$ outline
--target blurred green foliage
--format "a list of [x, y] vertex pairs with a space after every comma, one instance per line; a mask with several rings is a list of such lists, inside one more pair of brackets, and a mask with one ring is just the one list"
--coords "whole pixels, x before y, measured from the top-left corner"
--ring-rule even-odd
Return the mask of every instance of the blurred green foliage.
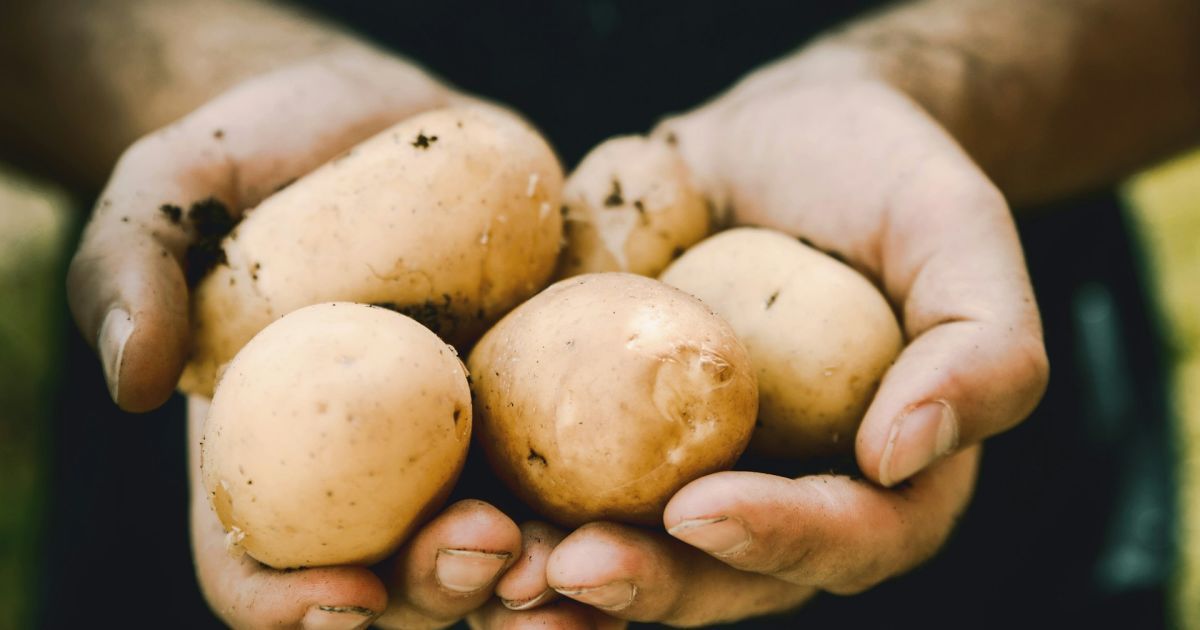
[[40, 582], [40, 544], [44, 530], [49, 449], [48, 428], [57, 391], [65, 311], [62, 284], [73, 219], [69, 198], [61, 191], [0, 168], [0, 507], [0, 628], [33, 628]]

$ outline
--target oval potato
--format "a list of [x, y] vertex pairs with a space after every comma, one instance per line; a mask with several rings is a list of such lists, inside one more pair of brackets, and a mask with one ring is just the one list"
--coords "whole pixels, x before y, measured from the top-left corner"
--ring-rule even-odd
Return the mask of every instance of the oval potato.
[[623, 273], [588, 274], [557, 283], [514, 310], [483, 337], [470, 356], [479, 442], [497, 475], [525, 502], [552, 521], [569, 526], [602, 519], [647, 525], [660, 524], [665, 503], [681, 487], [699, 476], [731, 467], [748, 442], [757, 410], [757, 390], [749, 357], [729, 326], [699, 301], [656, 280]]
[[689, 250], [663, 273], [660, 279], [701, 299], [729, 322], [749, 351], [757, 372], [760, 395], [759, 422], [749, 452], [770, 457], [818, 457], [852, 453], [857, 428], [881, 379], [902, 348], [902, 334], [888, 302], [869, 281], [853, 269], [789, 236], [766, 229], [740, 228], [717, 234]]
[[497, 318], [548, 284], [561, 242], [561, 168], [552, 150], [531, 126], [501, 109], [483, 106], [462, 106], [416, 115], [377, 135], [265, 200], [247, 216], [222, 243], [227, 264], [219, 265], [196, 287], [192, 304], [192, 354], [179, 386], [186, 392], [211, 395], [216, 372], [257, 332], [282, 315], [307, 305], [340, 300], [383, 305], [413, 317], [459, 347], [472, 343]]
[[416, 526], [444, 502], [463, 465], [471, 431], [471, 401], [465, 370], [453, 349], [415, 321], [385, 309], [350, 303], [331, 303], [301, 308], [266, 327], [239, 352], [220, 380], [207, 417], [201, 451], [202, 480], [230, 542], [264, 564], [277, 568], [374, 563], [395, 549]]
[[710, 214], [707, 202], [692, 184], [687, 167], [671, 146], [664, 140], [639, 136], [625, 136], [611, 139], [597, 146], [583, 159], [564, 185], [565, 243], [556, 276], [561, 278], [592, 272], [623, 271], [654, 277], [686, 249], [709, 234]]

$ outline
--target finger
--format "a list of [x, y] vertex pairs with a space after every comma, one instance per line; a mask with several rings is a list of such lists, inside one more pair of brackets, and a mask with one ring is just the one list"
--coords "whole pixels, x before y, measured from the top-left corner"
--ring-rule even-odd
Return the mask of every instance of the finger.
[[903, 325], [910, 342], [885, 376], [857, 434], [856, 455], [865, 475], [889, 487], [913, 475], [939, 458], [1012, 427], [1029, 415], [1043, 394], [1049, 376], [1038, 312], [1015, 228], [1003, 198], [975, 167], [964, 160], [933, 158], [892, 199], [882, 249], [884, 286], [894, 302], [903, 305]]
[[226, 549], [224, 532], [200, 485], [198, 447], [208, 402], [194, 398], [189, 401], [189, 430], [192, 485], [191, 530], [198, 579], [205, 597], [213, 611], [232, 627], [242, 629], [298, 627], [308, 630], [343, 630], [366, 627], [387, 606], [387, 593], [382, 583], [370, 570], [360, 567], [325, 567], [284, 572], [265, 567], [246, 555], [235, 556]]
[[114, 401], [128, 411], [144, 411], [162, 404], [172, 391], [184, 364], [188, 338], [186, 275], [199, 276], [202, 256], [188, 257], [188, 247], [202, 237], [213, 242], [205, 252], [210, 263], [219, 258], [217, 244], [240, 210], [255, 204], [270, 193], [390, 123], [445, 101], [446, 92], [423, 74], [393, 62], [384, 65], [334, 56], [315, 60], [253, 80], [221, 96], [175, 124], [138, 141], [122, 157], [100, 199], [68, 273], [69, 306], [82, 333], [97, 348]]
[[473, 630], [512, 630], [536, 628], [540, 630], [623, 630], [628, 624], [624, 621], [610, 616], [594, 608], [568, 600], [560, 600], [531, 610], [515, 611], [506, 607], [497, 600], [493, 600], [468, 617], [469, 625]]
[[811, 586], [838, 593], [855, 593], [909, 570], [931, 557], [943, 544], [970, 499], [977, 467], [978, 446], [941, 461], [900, 488], [888, 489], [844, 476], [821, 475], [791, 479], [752, 472], [725, 472], [706, 476], [684, 487], [668, 502], [663, 521], [670, 534], [738, 569], [774, 576], [792, 583]]
[[725, 622], [789, 609], [808, 599], [815, 591], [767, 576], [739, 571], [695, 549], [656, 532], [610, 523], [591, 523], [573, 532], [551, 554], [547, 568], [547, 578], [551, 586], [561, 594], [626, 620], [689, 626]]
[[491, 596], [495, 583], [521, 552], [521, 531], [513, 521], [491, 505], [475, 500], [464, 500], [452, 505], [424, 527], [402, 548], [395, 561], [389, 584], [394, 595], [392, 604], [380, 620], [383, 626], [407, 628], [436, 628], [448, 625], [483, 605]]
[[557, 593], [550, 589], [546, 581], [546, 565], [553, 548], [564, 538], [564, 533], [557, 528], [547, 524], [535, 521], [522, 524], [521, 529], [523, 542], [521, 554], [496, 585], [495, 593], [504, 606], [512, 610], [528, 610], [550, 602], [557, 597]]

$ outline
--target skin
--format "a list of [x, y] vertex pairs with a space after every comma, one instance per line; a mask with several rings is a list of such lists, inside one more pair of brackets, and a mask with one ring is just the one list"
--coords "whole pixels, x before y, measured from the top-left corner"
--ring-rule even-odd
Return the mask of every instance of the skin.
[[[793, 480], [750, 473], [722, 473], [697, 480], [674, 496], [663, 519], [672, 537], [602, 523], [585, 525], [556, 544], [529, 544], [536, 561], [510, 563], [523, 550], [519, 527], [492, 507], [474, 502], [453, 505], [416, 535], [379, 574], [356, 568], [315, 569], [282, 574], [224, 554], [199, 499], [193, 512], [197, 568], [210, 604], [234, 627], [318, 627], [311, 606], [327, 606], [344, 628], [383, 612], [414, 627], [435, 627], [469, 614], [474, 627], [515, 627], [539, 621], [558, 627], [620, 627], [620, 618], [693, 625], [795, 607], [820, 590], [852, 594], [917, 565], [937, 550], [970, 497], [981, 440], [1021, 422], [1041, 395], [1048, 375], [1038, 319], [1007, 204], [1047, 200], [1105, 183], [1196, 142], [1200, 129], [1200, 9], [1192, 0], [957, 0], [924, 0], [871, 15], [750, 76], [710, 104], [664, 123], [697, 181], [741, 223], [758, 223], [805, 236], [820, 247], [837, 251], [880, 285], [899, 311], [909, 343], [867, 412], [856, 446], [859, 463], [873, 484], [820, 476]], [[190, 235], [158, 224], [142, 197], [184, 204], [211, 195], [243, 207], [389, 122], [457, 98], [454, 93], [412, 66], [293, 12], [250, 2], [175, 2], [168, 13], [147, 0], [58, 1], [0, 8], [4, 93], [19, 95], [0, 104], [6, 144], [76, 181], [98, 181], [125, 146], [102, 199], [71, 271], [71, 307], [86, 338], [98, 340], [117, 402], [128, 410], [152, 408], [169, 395], [182, 360], [187, 298], [177, 261]], [[455, 593], [436, 579], [438, 549], [490, 552], [501, 567], [472, 594]], [[559, 599], [553, 606], [513, 613], [489, 595], [505, 567], [503, 599], [521, 601], [541, 595], [544, 583], [576, 601], [603, 606], [607, 614]], [[194, 435], [203, 405], [194, 400], [190, 416]], [[139, 61], [156, 49], [157, 75]], [[88, 55], [52, 54], [73, 47], [84, 41]], [[105, 317], [115, 310], [121, 316], [100, 336]], [[78, 59], [98, 64], [94, 72], [78, 72]], [[322, 101], [339, 90], [361, 97]], [[225, 143], [213, 142], [216, 127], [225, 129]], [[385, 80], [363, 83], [361, 71]]]

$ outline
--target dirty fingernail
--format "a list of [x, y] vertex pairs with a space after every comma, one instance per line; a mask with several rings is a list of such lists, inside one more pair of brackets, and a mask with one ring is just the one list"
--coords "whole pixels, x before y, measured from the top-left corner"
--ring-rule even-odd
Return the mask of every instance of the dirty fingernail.
[[750, 544], [750, 534], [739, 520], [723, 516], [713, 518], [684, 520], [668, 530], [669, 534], [689, 544], [716, 556], [728, 556], [740, 552]]
[[304, 630], [355, 630], [368, 627], [375, 616], [375, 612], [365, 608], [353, 606], [327, 606], [321, 605], [310, 608], [302, 620], [301, 625]]
[[98, 334], [97, 345], [106, 379], [109, 387], [110, 394], [114, 402], [118, 401], [119, 390], [120, 372], [125, 345], [133, 331], [133, 321], [128, 312], [120, 308], [114, 308], [107, 313]]
[[944, 401], [932, 401], [918, 406], [901, 414], [894, 422], [880, 462], [880, 482], [886, 486], [891, 486], [908, 478], [920, 471], [936, 460], [948, 454], [957, 447], [959, 438], [957, 417], [952, 408]]
[[629, 607], [633, 602], [637, 593], [637, 589], [635, 585], [629, 582], [619, 581], [596, 587], [572, 589], [568, 588], [555, 588], [559, 593], [570, 597], [576, 600], [606, 611], [619, 611]]
[[446, 589], [460, 593], [469, 593], [477, 591], [488, 585], [496, 578], [512, 554], [506, 552], [496, 553], [454, 549], [440, 549], [437, 556], [435, 570], [437, 581]]
[[535, 597], [523, 600], [512, 600], [501, 598], [502, 605], [511, 610], [518, 611], [527, 610], [535, 607], [545, 601], [546, 601], [552, 591], [547, 589]]

